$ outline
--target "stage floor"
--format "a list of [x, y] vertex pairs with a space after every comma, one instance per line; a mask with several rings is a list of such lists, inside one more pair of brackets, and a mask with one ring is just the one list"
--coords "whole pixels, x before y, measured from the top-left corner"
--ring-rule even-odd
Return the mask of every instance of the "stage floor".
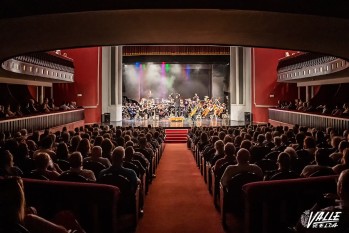
[[172, 122], [168, 119], [153, 120], [147, 119], [149, 120], [129, 120], [125, 119], [119, 122], [110, 122], [110, 124], [117, 126], [121, 126], [125, 127], [130, 126], [137, 127], [139, 126], [144, 127], [148, 127], [146, 126], [150, 125], [153, 127], [174, 128], [189, 128], [193, 126], [199, 126], [197, 127], [203, 126], [207, 127], [208, 126], [216, 127], [223, 126], [244, 126], [246, 122], [240, 121], [232, 121], [225, 119], [204, 119], [192, 121], [191, 119], [186, 119], [185, 118], [183, 122]]

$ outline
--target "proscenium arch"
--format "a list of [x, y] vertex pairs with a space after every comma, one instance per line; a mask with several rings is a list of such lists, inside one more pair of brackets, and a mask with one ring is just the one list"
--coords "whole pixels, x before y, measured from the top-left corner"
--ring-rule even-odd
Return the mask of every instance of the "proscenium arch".
[[116, 45], [232, 45], [286, 49], [301, 51], [319, 52], [349, 59], [349, 19], [300, 14], [295, 14], [264, 11], [234, 10], [204, 9], [130, 9], [126, 10], [96, 11], [66, 13], [61, 13], [0, 19], [0, 59], [2, 61], [14, 56], [33, 52], [69, 48]]

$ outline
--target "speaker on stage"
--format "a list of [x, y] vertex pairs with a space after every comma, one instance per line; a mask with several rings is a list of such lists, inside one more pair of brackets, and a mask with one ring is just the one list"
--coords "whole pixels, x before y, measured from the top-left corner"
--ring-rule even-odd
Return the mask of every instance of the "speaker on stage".
[[244, 112], [244, 117], [245, 125], [249, 125], [254, 123], [253, 122], [252, 113], [250, 112]]
[[102, 122], [105, 123], [109, 123], [110, 121], [110, 113], [105, 113], [103, 114], [102, 115]]

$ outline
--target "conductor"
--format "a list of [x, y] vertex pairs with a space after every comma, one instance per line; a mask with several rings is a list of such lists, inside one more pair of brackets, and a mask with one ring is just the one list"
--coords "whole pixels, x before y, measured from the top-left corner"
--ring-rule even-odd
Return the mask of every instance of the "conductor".
[[172, 93], [171, 96], [174, 100], [175, 114], [176, 117], [179, 117], [180, 103], [180, 94], [178, 93]]

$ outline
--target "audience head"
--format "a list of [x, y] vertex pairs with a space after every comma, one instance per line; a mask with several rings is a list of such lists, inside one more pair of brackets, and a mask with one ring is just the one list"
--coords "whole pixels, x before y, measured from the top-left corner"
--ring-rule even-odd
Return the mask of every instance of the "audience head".
[[50, 161], [51, 161], [50, 157], [47, 153], [41, 152], [36, 155], [35, 160], [36, 168], [40, 170], [46, 170], [50, 165]]
[[333, 136], [335, 137], [332, 137], [331, 142], [331, 146], [336, 149], [338, 149], [338, 147], [341, 141], [342, 141], [341, 137], [337, 136]]
[[229, 142], [225, 144], [224, 147], [224, 151], [225, 155], [231, 157], [231, 156], [235, 156], [236, 149], [233, 143]]
[[81, 140], [81, 137], [78, 135], [76, 135], [72, 137], [71, 140], [71, 147], [73, 152], [76, 151]]
[[345, 148], [347, 149], [344, 149], [343, 154], [343, 158], [342, 156], [341, 162], [342, 164], [349, 165], [349, 148]]
[[67, 144], [63, 142], [60, 142], [57, 147], [56, 154], [57, 159], [66, 160], [68, 160], [69, 154], [69, 150]]
[[337, 193], [341, 200], [348, 201], [349, 201], [349, 169], [345, 170], [340, 174], [337, 184]]
[[92, 149], [91, 153], [91, 157], [95, 158], [99, 158], [102, 157], [102, 147], [98, 146], [94, 146]]
[[289, 154], [285, 152], [281, 152], [278, 156], [277, 160], [277, 164], [278, 164], [280, 170], [288, 171], [290, 167], [290, 158]]
[[315, 153], [315, 160], [318, 165], [322, 166], [326, 166], [328, 165], [329, 157], [327, 151], [328, 150], [322, 149], [317, 149]]
[[69, 160], [70, 166], [73, 168], [78, 168], [82, 167], [83, 159], [82, 155], [80, 154], [82, 153], [75, 151], [77, 152], [74, 152], [70, 155]]
[[223, 154], [224, 152], [224, 142], [221, 140], [219, 140], [215, 142], [214, 147], [216, 150], [218, 154]]
[[243, 140], [241, 143], [240, 148], [244, 148], [245, 149], [250, 150], [250, 149], [252, 146], [252, 142], [249, 140]]
[[135, 152], [132, 146], [130, 146], [126, 148], [125, 151], [125, 161], [131, 161], [133, 157], [133, 155]]
[[241, 148], [237, 153], [237, 157], [236, 157], [238, 165], [239, 164], [244, 164], [249, 163], [250, 157], [250, 152], [247, 150], [243, 148]]
[[114, 166], [122, 166], [124, 157], [125, 157], [125, 151], [123, 147], [119, 146], [117, 147], [113, 150], [111, 159], [113, 167]]
[[25, 215], [25, 198], [23, 188], [23, 184], [21, 178], [17, 177], [10, 177], [12, 178], [0, 179], [0, 220], [1, 218], [0, 225], [0, 229], [3, 225], [4, 228], [6, 225], [11, 226], [16, 224], [20, 224], [23, 222]]
[[47, 149], [51, 149], [53, 144], [53, 141], [51, 137], [46, 137], [42, 140], [41, 144], [42, 148]]
[[307, 149], [312, 149], [316, 148], [316, 142], [314, 138], [312, 137], [307, 136], [304, 140], [304, 148]]
[[298, 157], [296, 152], [294, 148], [290, 147], [288, 147], [283, 151], [286, 152], [288, 155], [289, 153], [290, 158], [297, 158]]
[[13, 160], [13, 156], [10, 151], [6, 150], [1, 150], [0, 153], [0, 168], [5, 168], [12, 167], [14, 164]]
[[262, 134], [259, 134], [257, 138], [257, 142], [260, 144], [262, 144], [264, 142], [265, 138], [266, 137]]

